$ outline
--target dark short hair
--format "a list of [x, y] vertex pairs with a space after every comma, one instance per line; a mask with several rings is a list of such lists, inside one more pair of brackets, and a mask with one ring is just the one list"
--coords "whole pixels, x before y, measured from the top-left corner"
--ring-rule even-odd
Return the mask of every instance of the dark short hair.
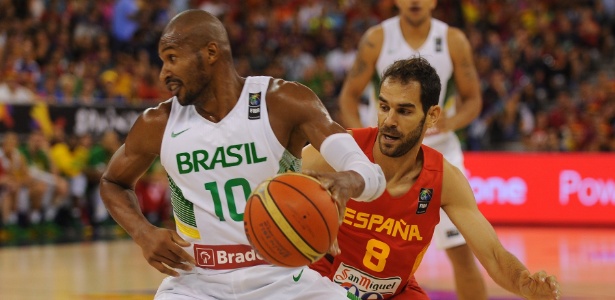
[[441, 84], [440, 79], [436, 71], [424, 57], [413, 57], [408, 59], [399, 60], [390, 65], [385, 71], [382, 77], [381, 85], [387, 80], [391, 80], [405, 85], [413, 81], [415, 81], [419, 83], [421, 87], [421, 93], [420, 98], [424, 113], [427, 113], [430, 107], [437, 105], [439, 101], [439, 97], [441, 90]]

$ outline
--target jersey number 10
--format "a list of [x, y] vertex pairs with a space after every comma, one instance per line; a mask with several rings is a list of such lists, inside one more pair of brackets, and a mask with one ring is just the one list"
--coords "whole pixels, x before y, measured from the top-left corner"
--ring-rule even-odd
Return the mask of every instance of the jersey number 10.
[[[242, 188], [244, 196], [244, 200], [246, 202], [251, 192], [251, 188], [249, 182], [244, 178], [235, 178], [227, 181], [224, 185], [224, 192], [230, 218], [234, 221], [239, 222], [243, 221], [244, 214], [237, 211], [237, 208], [233, 188], [238, 187]], [[217, 182], [209, 182], [204, 185], [206, 190], [210, 191], [214, 202], [215, 212], [220, 221], [226, 221], [223, 213], [222, 202]]]

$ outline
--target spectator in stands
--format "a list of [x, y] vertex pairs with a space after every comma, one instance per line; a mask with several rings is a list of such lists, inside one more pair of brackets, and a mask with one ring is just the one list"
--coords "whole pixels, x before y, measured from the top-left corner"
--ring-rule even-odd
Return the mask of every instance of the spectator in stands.
[[57, 103], [62, 104], [68, 105], [77, 103], [78, 100], [75, 97], [77, 79], [75, 75], [68, 73], [63, 73], [59, 79], [58, 83], [59, 87], [57, 95], [59, 96], [56, 99]]
[[11, 70], [6, 71], [3, 77], [4, 81], [0, 81], [0, 103], [25, 104], [34, 102], [37, 98], [36, 94], [31, 90], [19, 83], [17, 78], [18, 74]]
[[33, 208], [32, 213], [26, 217], [25, 223], [30, 223], [37, 224], [41, 221], [40, 206], [41, 201], [46, 188], [45, 184], [30, 175], [29, 169], [26, 161], [19, 150], [19, 138], [17, 134], [13, 132], [5, 133], [0, 152], [0, 160], [4, 174], [0, 181], [5, 191], [5, 196], [2, 206], [3, 222], [8, 225], [14, 225], [18, 220], [18, 214], [27, 212], [18, 211], [18, 202], [23, 201], [26, 207]]
[[222, 18], [230, 9], [230, 8], [227, 1], [221, 0], [208, 0], [206, 1], [200, 1], [202, 2], [199, 6], [198, 8], [202, 10], [206, 11], [219, 18]]
[[113, 9], [111, 25], [111, 31], [114, 42], [115, 49], [119, 51], [131, 51], [132, 44], [131, 41], [135, 33], [140, 28], [137, 20], [138, 16], [139, 8], [136, 0], [116, 0]]
[[109, 215], [100, 196], [99, 189], [99, 185], [101, 176], [113, 154], [122, 144], [118, 133], [113, 130], [107, 130], [102, 135], [99, 142], [90, 149], [86, 167], [84, 169], [84, 173], [87, 177], [87, 203], [89, 218], [96, 231], [97, 226], [102, 224], [106, 221], [109, 221]]
[[16, 134], [10, 132], [5, 134], [0, 151], [0, 169], [3, 171], [0, 174], [0, 202], [1, 218], [3, 226], [16, 226], [18, 221], [17, 202], [18, 193], [20, 189], [19, 184], [25, 176], [25, 165], [20, 154], [15, 150], [18, 143], [18, 139]]
[[320, 99], [324, 93], [324, 87], [325, 83], [334, 80], [334, 76], [332, 72], [327, 69], [325, 61], [325, 57], [321, 55], [316, 57], [314, 64], [305, 69], [302, 82], [304, 84], [312, 90]]
[[569, 91], [565, 90], [562, 90], [557, 93], [555, 105], [550, 109], [549, 114], [549, 126], [554, 128], [559, 129], [564, 126], [567, 121], [567, 115], [576, 115], [577, 113], [572, 97]]
[[20, 77], [24, 78], [24, 81], [30, 82], [34, 83], [39, 81], [41, 74], [40, 68], [38, 63], [35, 59], [36, 55], [33, 42], [31, 38], [24, 38], [20, 46], [14, 48], [15, 53], [13, 55], [15, 56], [15, 60], [12, 67], [14, 71], [21, 75]]
[[20, 150], [28, 167], [29, 173], [32, 178], [45, 184], [45, 193], [41, 200], [41, 203], [33, 203], [31, 207], [31, 219], [40, 219], [40, 217], [33, 217], [37, 214], [44, 211], [44, 222], [49, 223], [54, 222], [59, 206], [65, 202], [68, 194], [68, 182], [59, 173], [54, 161], [49, 155], [50, 147], [49, 142], [41, 131], [36, 130], [30, 133], [26, 144], [21, 146]]
[[498, 104], [499, 110], [493, 117], [491, 136], [491, 141], [498, 149], [508, 151], [523, 151], [523, 143], [526, 137], [533, 131], [535, 122], [534, 117], [526, 104], [520, 101], [520, 94], [518, 90], [515, 90]]
[[[85, 203], [85, 196], [87, 184], [87, 179], [84, 173], [89, 155], [89, 150], [88, 145], [83, 145], [84, 137], [80, 137], [71, 133], [66, 139], [59, 135], [57, 140], [50, 150], [50, 156], [57, 166], [60, 173], [69, 183], [69, 202], [66, 208], [70, 210], [70, 216], [72, 217], [73, 225], [79, 225], [80, 219], [82, 215], [82, 207]], [[72, 220], [64, 220], [69, 222]]]
[[335, 80], [339, 83], [343, 82], [347, 72], [351, 68], [356, 56], [356, 49], [353, 47], [356, 42], [356, 38], [351, 35], [344, 35], [341, 41], [341, 45], [326, 54], [326, 64], [328, 69], [334, 74]]
[[286, 79], [294, 81], [299, 81], [303, 80], [306, 70], [310, 68], [315, 62], [314, 56], [310, 53], [304, 51], [303, 47], [300, 41], [296, 41], [289, 45], [290, 48], [287, 53], [282, 56], [282, 63], [286, 71]]

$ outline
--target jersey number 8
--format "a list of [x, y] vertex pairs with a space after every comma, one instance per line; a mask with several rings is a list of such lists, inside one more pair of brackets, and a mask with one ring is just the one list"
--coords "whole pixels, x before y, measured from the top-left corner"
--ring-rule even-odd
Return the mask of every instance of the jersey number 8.
[[365, 266], [371, 270], [378, 272], [382, 272], [384, 269], [386, 264], [386, 260], [390, 253], [390, 249], [389, 245], [379, 240], [374, 239], [370, 239], [366, 246], [366, 252], [363, 261], [364, 266]]

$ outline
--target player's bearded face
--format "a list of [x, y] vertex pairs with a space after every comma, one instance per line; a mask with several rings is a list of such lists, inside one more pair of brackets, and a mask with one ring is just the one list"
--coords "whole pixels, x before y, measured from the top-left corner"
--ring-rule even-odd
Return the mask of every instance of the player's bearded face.
[[191, 84], [192, 83], [196, 83], [199, 85], [190, 85], [190, 83], [187, 83], [183, 92], [183, 94], [181, 90], [177, 95], [178, 100], [181, 105], [190, 105], [196, 103], [199, 97], [203, 94], [206, 84], [202, 84], [202, 80], [206, 80], [207, 76], [203, 72], [205, 67], [202, 55], [198, 52], [196, 55], [196, 62], [195, 66], [191, 66], [191, 70], [186, 77], [192, 80]]
[[[384, 124], [381, 124], [379, 128], [379, 139], [378, 137], [380, 151], [385, 155], [391, 157], [399, 157], [404, 155], [420, 142], [426, 119], [425, 115], [417, 126], [412, 130], [406, 134], [399, 132], [398, 127], [391, 127]], [[388, 136], [397, 137], [395, 138], [399, 141], [395, 143], [382, 142]]]

